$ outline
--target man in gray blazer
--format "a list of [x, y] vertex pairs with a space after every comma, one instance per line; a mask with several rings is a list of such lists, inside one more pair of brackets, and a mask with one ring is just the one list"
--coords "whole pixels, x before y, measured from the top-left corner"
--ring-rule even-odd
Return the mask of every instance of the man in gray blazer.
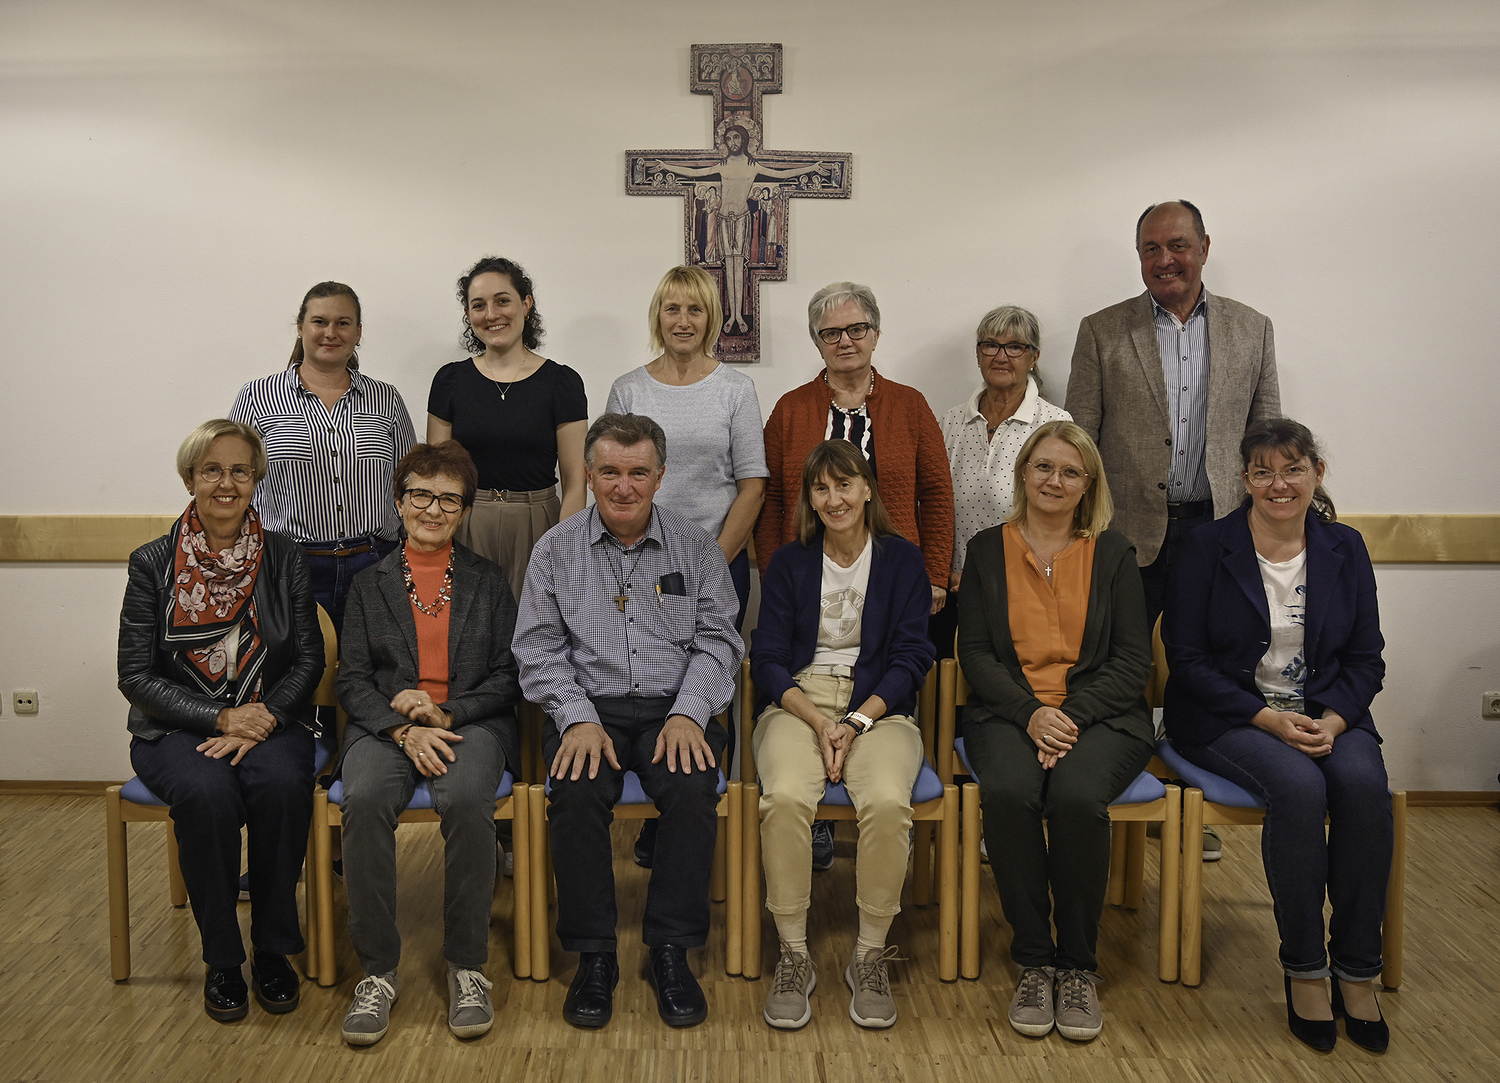
[[[1239, 443], [1250, 422], [1281, 415], [1271, 320], [1245, 305], [1209, 293], [1200, 279], [1211, 245], [1197, 206], [1181, 199], [1148, 207], [1137, 222], [1136, 247], [1147, 292], [1084, 318], [1078, 331], [1065, 407], [1099, 445], [1115, 507], [1114, 525], [1134, 542], [1145, 590], [1148, 621], [1153, 628], [1162, 610], [1170, 569], [1188, 533], [1231, 510], [1243, 497]], [[1203, 859], [1216, 861], [1223, 852], [1216, 832], [1204, 828]]]
[[1211, 245], [1199, 210], [1184, 200], [1150, 206], [1137, 223], [1137, 246], [1146, 293], [1088, 316], [1079, 325], [1065, 407], [1099, 445], [1116, 509], [1114, 524], [1135, 543], [1152, 626], [1161, 612], [1168, 574], [1181, 542], [1192, 529], [1225, 514], [1243, 498], [1239, 443], [1250, 422], [1281, 414], [1271, 320], [1239, 302], [1208, 293], [1200, 277]]

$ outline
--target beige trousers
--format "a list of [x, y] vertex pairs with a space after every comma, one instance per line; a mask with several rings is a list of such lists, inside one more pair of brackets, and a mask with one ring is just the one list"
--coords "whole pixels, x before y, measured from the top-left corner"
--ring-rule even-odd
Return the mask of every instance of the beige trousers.
[[[909, 716], [885, 716], [866, 734], [856, 737], [844, 763], [843, 780], [857, 814], [859, 836], [856, 863], [857, 907], [875, 917], [897, 915], [910, 851], [911, 791], [924, 757], [920, 730]], [[795, 914], [809, 909], [811, 889], [811, 826], [827, 780], [817, 735], [803, 720], [773, 704], [762, 713], [754, 730], [753, 747], [763, 792], [760, 801], [762, 848], [767, 890], [767, 907], [773, 914]], [[846, 714], [853, 681], [850, 677], [813, 672], [812, 666], [796, 675], [797, 684], [819, 709], [834, 719]]]

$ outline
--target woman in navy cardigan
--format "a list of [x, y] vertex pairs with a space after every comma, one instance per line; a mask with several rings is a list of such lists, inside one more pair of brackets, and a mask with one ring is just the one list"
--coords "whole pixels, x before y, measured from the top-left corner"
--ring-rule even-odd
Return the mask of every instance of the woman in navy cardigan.
[[886, 935], [899, 906], [909, 852], [912, 788], [924, 759], [921, 734], [912, 716], [934, 654], [927, 632], [931, 592], [922, 552], [895, 532], [866, 459], [854, 445], [841, 439], [820, 443], [805, 460], [797, 513], [798, 538], [775, 551], [763, 579], [761, 607], [751, 653], [752, 672], [759, 694], [772, 702], [760, 715], [752, 740], [762, 786], [760, 805], [767, 898], [781, 941], [781, 954], [763, 1014], [771, 1026], [792, 1030], [807, 1024], [816, 974], [807, 947], [807, 913], [810, 902], [812, 822], [826, 785], [844, 783], [858, 817], [857, 885], [858, 935], [845, 978], [852, 992], [850, 1016], [863, 1027], [889, 1027], [897, 1018], [886, 971]]
[[[1275, 906], [1291, 1031], [1315, 1049], [1331, 1049], [1337, 1037], [1334, 1014], [1345, 1014], [1347, 1037], [1366, 1048], [1383, 1051], [1390, 1037], [1375, 1000], [1372, 979], [1382, 970], [1381, 931], [1393, 845], [1391, 801], [1370, 707], [1385, 675], [1373, 567], [1360, 533], [1335, 521], [1334, 507], [1321, 486], [1326, 466], [1310, 432], [1294, 420], [1272, 419], [1253, 424], [1241, 443], [1246, 499], [1241, 508], [1193, 533], [1174, 572], [1162, 626], [1170, 671], [1165, 700], [1166, 731], [1184, 758], [1245, 788], [1265, 801], [1262, 857]], [[1325, 892], [1334, 909], [1325, 940], [1323, 917]], [[1331, 1003], [1326, 978], [1334, 975]]]

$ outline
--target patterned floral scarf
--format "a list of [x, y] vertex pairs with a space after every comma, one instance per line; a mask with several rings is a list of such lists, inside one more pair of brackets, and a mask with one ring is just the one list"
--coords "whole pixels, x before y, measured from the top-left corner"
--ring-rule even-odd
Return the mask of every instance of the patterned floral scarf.
[[175, 531], [178, 541], [174, 557], [174, 579], [166, 614], [163, 649], [182, 652], [194, 681], [205, 695], [218, 699], [232, 695], [235, 706], [261, 699], [261, 667], [267, 651], [259, 634], [253, 592], [262, 557], [264, 542], [260, 521], [253, 508], [248, 509], [237, 539], [232, 548], [216, 551], [210, 546], [193, 500], [179, 520]]

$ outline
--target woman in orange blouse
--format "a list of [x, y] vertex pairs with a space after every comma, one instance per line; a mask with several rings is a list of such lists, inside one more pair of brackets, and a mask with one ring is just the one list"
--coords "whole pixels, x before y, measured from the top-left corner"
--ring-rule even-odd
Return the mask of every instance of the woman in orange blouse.
[[1039, 1037], [1054, 1028], [1071, 1039], [1091, 1040], [1102, 1028], [1095, 949], [1108, 876], [1110, 833], [1107, 808], [1143, 770], [1152, 755], [1152, 721], [1143, 694], [1151, 666], [1144, 597], [1133, 547], [1124, 535], [1108, 529], [1113, 508], [1097, 447], [1081, 428], [1066, 420], [1039, 427], [1017, 456], [1015, 508], [1008, 523], [979, 532], [969, 544], [959, 605], [958, 657], [973, 690], [964, 718], [966, 753], [981, 790], [985, 839], [1012, 937], [1011, 954], [1020, 972], [1008, 1019], [1019, 1033]]

